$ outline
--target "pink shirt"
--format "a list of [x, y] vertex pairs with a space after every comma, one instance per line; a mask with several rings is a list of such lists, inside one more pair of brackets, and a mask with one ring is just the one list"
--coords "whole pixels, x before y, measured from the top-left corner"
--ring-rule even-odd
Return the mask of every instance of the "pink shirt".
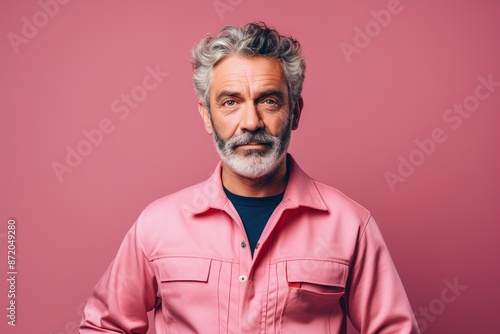
[[253, 259], [241, 220], [222, 188], [220, 163], [211, 178], [206, 181], [155, 201], [144, 210], [125, 238], [115, 259], [97, 285], [84, 310], [79, 333], [146, 333], [148, 328], [147, 312], [154, 309], [154, 323], [157, 333], [312, 333], [346, 333], [346, 315], [361, 333], [419, 333], [412, 310], [387, 248], [375, 222], [368, 211], [338, 191], [308, 177], [289, 155], [291, 171], [284, 197], [270, 218], [257, 245]]

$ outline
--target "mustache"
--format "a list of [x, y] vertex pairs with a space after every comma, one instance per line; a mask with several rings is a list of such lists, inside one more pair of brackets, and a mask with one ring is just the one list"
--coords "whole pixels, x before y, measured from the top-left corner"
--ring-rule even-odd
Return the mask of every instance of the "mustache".
[[235, 136], [226, 141], [226, 145], [234, 149], [238, 146], [250, 144], [254, 144], [273, 145], [277, 138], [273, 136], [264, 132], [245, 132], [240, 135]]

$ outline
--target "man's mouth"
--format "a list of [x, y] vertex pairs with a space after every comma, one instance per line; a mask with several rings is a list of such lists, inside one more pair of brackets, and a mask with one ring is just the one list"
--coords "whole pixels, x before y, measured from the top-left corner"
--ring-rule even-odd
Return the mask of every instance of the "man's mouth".
[[250, 147], [248, 148], [256, 147], [254, 148], [265, 146], [271, 146], [271, 143], [267, 142], [247, 142], [249, 143], [245, 143], [239, 144], [234, 146], [234, 148], [241, 147]]

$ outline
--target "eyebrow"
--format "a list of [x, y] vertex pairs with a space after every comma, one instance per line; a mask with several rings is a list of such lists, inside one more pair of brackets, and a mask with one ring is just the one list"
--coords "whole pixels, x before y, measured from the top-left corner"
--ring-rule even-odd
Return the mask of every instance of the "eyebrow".
[[217, 103], [218, 102], [222, 102], [220, 101], [227, 97], [240, 97], [241, 95], [237, 92], [226, 90], [222, 90], [217, 94], [215, 99]]
[[[264, 97], [271, 96], [275, 96], [282, 101], [284, 101], [285, 95], [281, 90], [275, 89], [269, 89], [271, 90], [267, 90], [260, 92], [256, 99], [257, 100], [261, 99]], [[224, 98], [229, 97], [241, 97], [241, 94], [237, 92], [228, 90], [222, 90], [217, 94], [215, 98], [216, 102], [221, 102]]]
[[285, 96], [283, 92], [280, 90], [275, 89], [271, 89], [271, 90], [264, 91], [259, 94], [258, 99], [269, 96], [274, 96], [278, 98], [279, 100], [284, 101]]

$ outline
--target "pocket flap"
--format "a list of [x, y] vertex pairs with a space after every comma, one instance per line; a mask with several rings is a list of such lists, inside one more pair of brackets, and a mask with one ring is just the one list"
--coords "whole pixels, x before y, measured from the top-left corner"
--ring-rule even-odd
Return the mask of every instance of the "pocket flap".
[[297, 260], [291, 260], [286, 262], [287, 279], [289, 283], [293, 283], [297, 282], [340, 287], [345, 288], [349, 265], [337, 262], [325, 260], [299, 259]]
[[211, 263], [211, 259], [204, 258], [182, 257], [170, 257], [159, 259], [159, 273], [161, 282], [176, 281], [193, 281], [208, 282]]

